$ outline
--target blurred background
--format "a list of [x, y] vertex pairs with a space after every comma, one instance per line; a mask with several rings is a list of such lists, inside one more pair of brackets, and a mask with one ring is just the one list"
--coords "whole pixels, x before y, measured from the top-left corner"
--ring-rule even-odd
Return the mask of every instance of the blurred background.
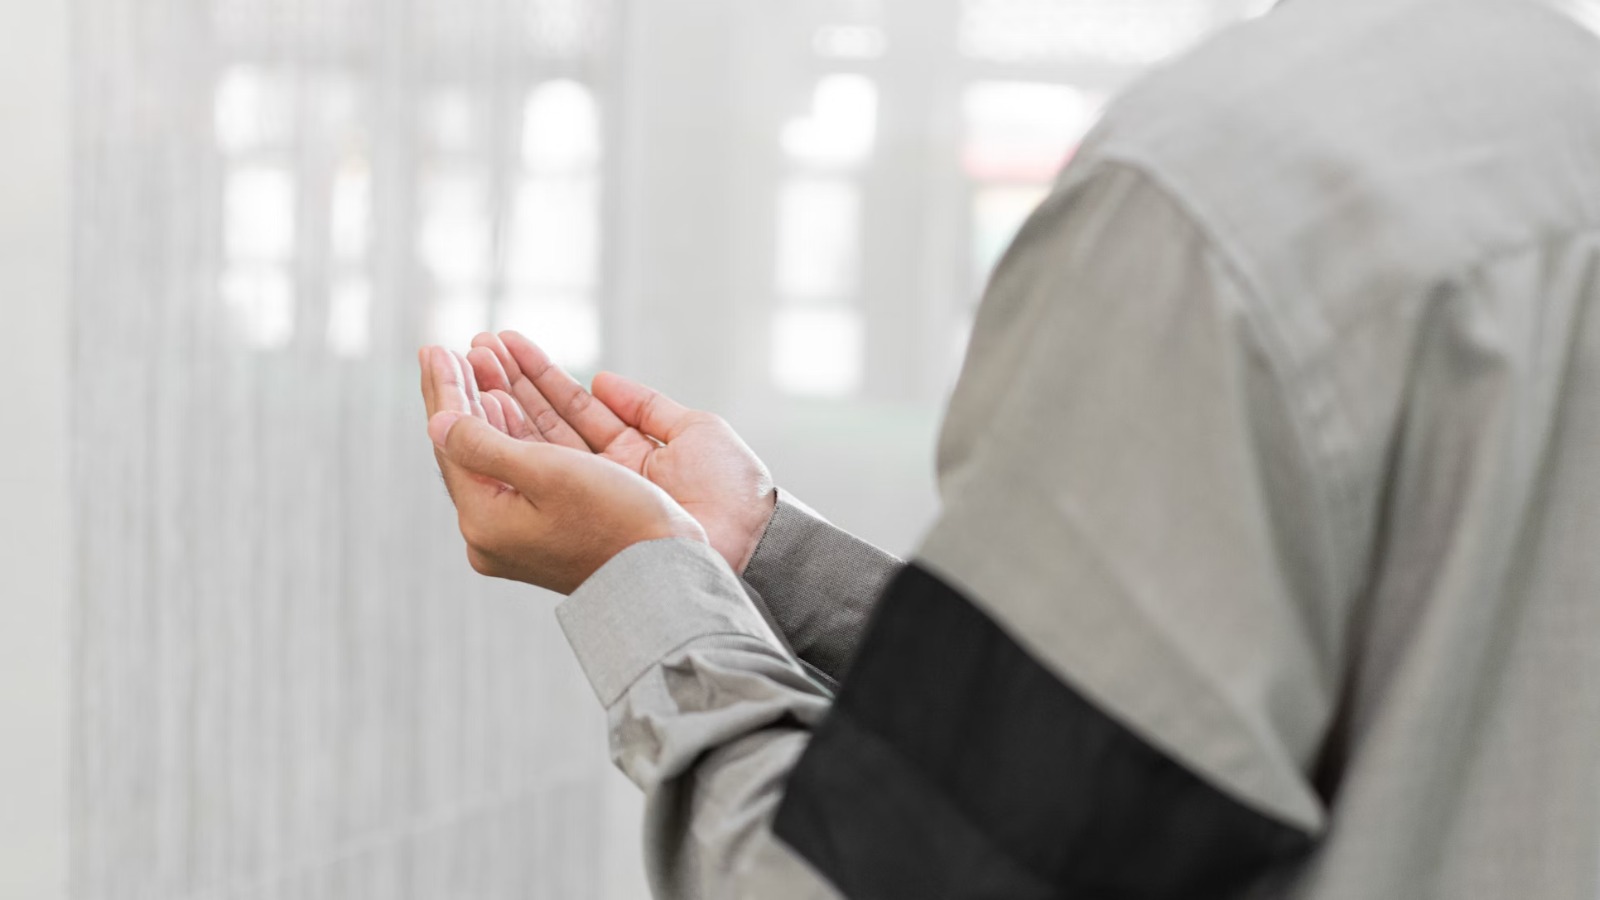
[[[71, 508], [59, 529], [67, 597], [58, 656], [20, 657], [24, 680], [59, 680], [64, 855], [71, 897], [235, 900], [234, 898], [641, 898], [637, 795], [608, 765], [601, 712], [559, 635], [551, 596], [472, 575], [422, 432], [415, 350], [430, 341], [464, 348], [477, 331], [520, 328], [584, 378], [602, 367], [655, 384], [681, 401], [722, 412], [767, 461], [780, 481], [848, 529], [907, 553], [934, 511], [934, 433], [987, 272], [1103, 106], [1124, 83], [1231, 21], [1261, 12], [1265, 0], [78, 0], [13, 8], [13, 36], [37, 25], [62, 36], [9, 62], [8, 79], [52, 78], [26, 96], [71, 137], [56, 153], [37, 142], [11, 149], [11, 182], [26, 189], [29, 145], [68, 189], [38, 202], [60, 202], [68, 272], [57, 304], [67, 352], [41, 379], [64, 385], [64, 492]], [[42, 220], [8, 224], [7, 235], [31, 235]]]

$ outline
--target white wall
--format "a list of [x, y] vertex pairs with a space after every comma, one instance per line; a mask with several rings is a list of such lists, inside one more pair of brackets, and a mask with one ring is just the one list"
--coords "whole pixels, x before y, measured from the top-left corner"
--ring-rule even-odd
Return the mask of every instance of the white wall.
[[5, 672], [0, 684], [0, 848], [0, 897], [51, 900], [66, 896], [66, 828], [69, 567], [69, 438], [63, 391], [68, 375], [68, 255], [69, 99], [66, 3], [0, 2], [0, 122], [5, 123], [0, 162], [0, 374], [6, 400], [0, 427], [0, 656]]

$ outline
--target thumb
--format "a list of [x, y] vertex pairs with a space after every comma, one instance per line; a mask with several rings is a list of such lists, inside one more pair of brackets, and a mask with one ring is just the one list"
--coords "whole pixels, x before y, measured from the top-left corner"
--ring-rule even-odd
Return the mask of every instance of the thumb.
[[430, 420], [428, 430], [435, 443], [450, 461], [461, 468], [524, 490], [533, 486], [539, 471], [525, 453], [531, 444], [512, 438], [482, 419], [456, 412], [439, 412]]

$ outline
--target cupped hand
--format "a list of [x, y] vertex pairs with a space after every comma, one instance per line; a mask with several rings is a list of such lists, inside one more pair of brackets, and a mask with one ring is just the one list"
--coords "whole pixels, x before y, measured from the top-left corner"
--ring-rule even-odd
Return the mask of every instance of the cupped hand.
[[594, 453], [639, 474], [664, 490], [703, 527], [711, 544], [736, 572], [742, 572], [755, 550], [775, 508], [776, 492], [768, 469], [725, 421], [712, 413], [685, 408], [659, 392], [613, 373], [600, 373], [594, 380], [592, 394], [550, 359], [541, 348], [515, 331], [479, 334], [467, 356], [478, 387], [502, 409], [506, 432], [511, 436]]
[[507, 408], [508, 398], [478, 393], [466, 359], [435, 347], [420, 353], [429, 431], [446, 485], [454, 502], [471, 565], [482, 574], [521, 581], [568, 594], [614, 556], [633, 544], [656, 539], [680, 537], [705, 541], [703, 528], [658, 486], [607, 459], [525, 435], [520, 441], [510, 435], [520, 410]]

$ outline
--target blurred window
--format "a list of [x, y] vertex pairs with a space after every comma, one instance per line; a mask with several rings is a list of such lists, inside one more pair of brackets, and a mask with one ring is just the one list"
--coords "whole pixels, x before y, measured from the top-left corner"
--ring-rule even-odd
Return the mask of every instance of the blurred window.
[[601, 126], [597, 101], [589, 87], [570, 79], [556, 79], [537, 86], [528, 94], [522, 109], [519, 146], [521, 163], [510, 218], [503, 276], [508, 287], [495, 312], [496, 328], [514, 328], [532, 335], [561, 365], [586, 372], [599, 365], [603, 347], [598, 302], [598, 275], [601, 252], [600, 203]]
[[974, 298], [980, 293], [989, 273], [1028, 215], [1048, 193], [1048, 187], [1098, 117], [1105, 97], [1070, 85], [1006, 81], [984, 81], [968, 85], [962, 95], [963, 131], [960, 166], [969, 184], [970, 260]]
[[1259, 0], [961, 0], [955, 30], [959, 57], [973, 76], [964, 83], [960, 99], [962, 127], [958, 162], [965, 191], [969, 277], [966, 307], [955, 313], [957, 361], [965, 347], [978, 300], [994, 266], [1099, 117], [1108, 97], [1151, 64], [1189, 47], [1211, 31], [1242, 16], [1262, 12], [1268, 4]]
[[[1108, 98], [1154, 63], [1171, 57], [1228, 22], [1264, 11], [1271, 0], [952, 0], [926, 7], [877, 0], [800, 0], [772, 17], [771, 89], [800, 98], [792, 114], [777, 124], [773, 219], [776, 241], [772, 257], [771, 382], [783, 394], [873, 399], [937, 396], [954, 370], [950, 346], [964, 347], [982, 288], [995, 264], [1097, 120]], [[926, 297], [910, 321], [902, 297]], [[885, 292], [874, 299], [870, 328], [863, 290]], [[894, 143], [880, 147], [881, 130], [894, 128]], [[902, 203], [915, 196], [906, 213], [876, 205]], [[866, 366], [868, 359], [893, 360], [895, 365]]]
[[[543, 0], [507, 17], [480, 3], [448, 15], [442, 0], [419, 0], [418, 20], [440, 26], [419, 53], [432, 54], [439, 72], [458, 73], [490, 46], [540, 64], [516, 92], [453, 73], [414, 94], [415, 132], [392, 131], [382, 144], [390, 175], [383, 178], [372, 157], [365, 83], [346, 70], [242, 61], [225, 67], [214, 84], [213, 133], [224, 165], [221, 188], [222, 262], [218, 292], [242, 342], [258, 349], [277, 349], [299, 341], [318, 342], [335, 357], [359, 358], [372, 352], [376, 320], [394, 321], [401, 329], [384, 332], [409, 344], [422, 339], [461, 347], [485, 328], [518, 327], [537, 337], [564, 364], [583, 371], [597, 367], [602, 353], [600, 305], [602, 117], [593, 89], [563, 64], [593, 50], [601, 4], [592, 0]], [[332, 19], [351, 11], [337, 2], [317, 16], [279, 22], [269, 4], [232, 0], [217, 6], [217, 21], [241, 58], [274, 56], [265, 35], [286, 28], [299, 40], [314, 40], [318, 27], [345, 40], [362, 32]], [[416, 314], [399, 302], [375, 306], [374, 271], [388, 272], [392, 290], [421, 291]], [[380, 205], [386, 218], [383, 231], [373, 227]]]
[[1128, 65], [1147, 65], [1158, 61], [1193, 43], [1212, 25], [1216, 15], [1214, 4], [1195, 0], [962, 0], [958, 35], [961, 52], [969, 58], [1004, 63], [1097, 61]]
[[778, 303], [772, 321], [771, 377], [780, 390], [795, 395], [846, 396], [860, 390], [864, 365], [864, 319], [860, 304], [862, 236], [861, 178], [875, 148], [877, 121], [878, 88], [870, 78], [856, 73], [830, 73], [816, 80], [807, 109], [785, 122], [778, 137], [787, 173], [777, 195], [775, 274]]
[[[287, 348], [302, 329], [309, 341], [319, 333], [311, 314], [317, 310], [326, 316], [324, 333], [328, 349], [340, 356], [364, 357], [370, 345], [371, 289], [368, 274], [372, 208], [372, 177], [367, 150], [362, 91], [348, 75], [333, 69], [295, 71], [279, 66], [238, 63], [223, 70], [213, 92], [213, 137], [223, 159], [221, 219], [223, 260], [217, 292], [241, 343], [263, 351]], [[245, 15], [243, 5], [232, 13]]]
[[293, 266], [296, 249], [297, 184], [288, 154], [296, 131], [294, 93], [286, 74], [273, 68], [241, 65], [229, 68], [218, 82], [213, 98], [213, 121], [217, 145], [231, 156], [222, 181], [222, 245], [225, 261], [218, 283], [219, 296], [235, 334], [247, 345], [260, 349], [277, 349], [291, 342], [295, 325], [295, 296]]

